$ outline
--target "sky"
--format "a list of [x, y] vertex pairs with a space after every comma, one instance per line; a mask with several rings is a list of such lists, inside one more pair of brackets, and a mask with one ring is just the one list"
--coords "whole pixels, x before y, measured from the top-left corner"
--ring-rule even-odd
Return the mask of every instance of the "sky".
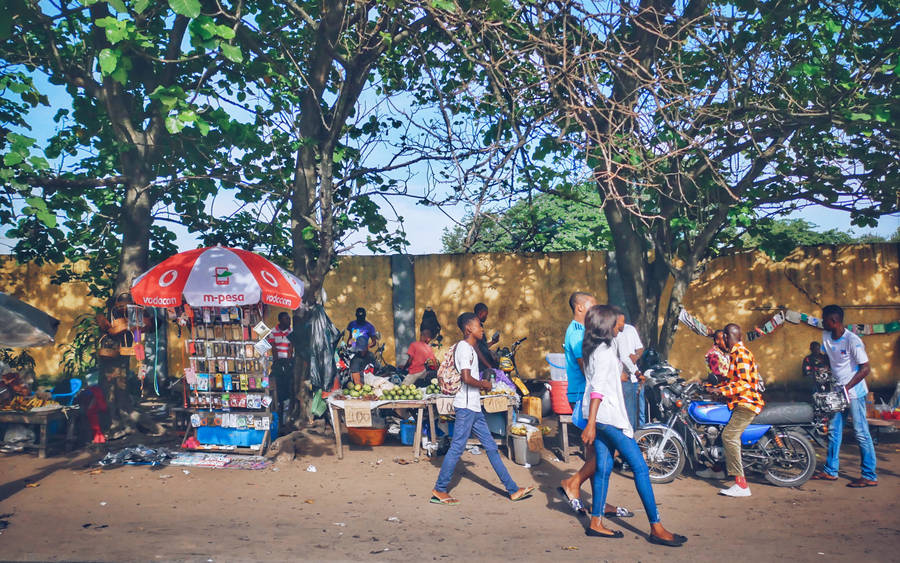
[[[442, 210], [432, 207], [417, 205], [413, 199], [398, 197], [391, 199], [392, 208], [404, 219], [404, 227], [409, 243], [407, 254], [425, 254], [440, 253], [442, 249], [441, 234], [456, 221], [461, 221], [467, 210], [460, 205]], [[819, 230], [836, 229], [856, 236], [866, 233], [873, 233], [886, 237], [892, 235], [900, 225], [900, 214], [882, 217], [876, 229], [862, 229], [851, 226], [849, 213], [817, 207], [809, 207], [787, 216], [806, 220], [816, 225]], [[59, 125], [52, 120], [58, 108], [67, 106], [70, 100], [63, 88], [48, 83], [44, 77], [35, 75], [36, 88], [49, 95], [51, 107], [38, 106], [29, 113], [30, 130], [22, 133], [37, 138], [40, 146], [56, 131]], [[177, 243], [181, 251], [197, 247], [197, 239], [182, 228], [176, 227]], [[226, 212], [236, 204], [229, 202], [227, 197], [218, 197], [216, 209], [219, 213]], [[4, 236], [4, 229], [0, 233], [0, 253], [8, 251], [11, 241]], [[360, 244], [350, 249], [349, 254], [371, 254], [364, 245]], [[384, 202], [380, 202], [386, 216], [393, 217], [394, 213]], [[357, 240], [364, 240], [362, 233]], [[416, 191], [413, 185], [411, 192]]]

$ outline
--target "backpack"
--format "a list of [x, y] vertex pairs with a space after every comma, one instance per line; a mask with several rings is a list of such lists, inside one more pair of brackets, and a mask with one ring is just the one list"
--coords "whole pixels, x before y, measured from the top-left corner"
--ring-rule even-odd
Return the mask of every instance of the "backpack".
[[458, 343], [451, 347], [438, 368], [436, 376], [440, 387], [441, 393], [447, 395], [455, 395], [459, 390], [461, 386], [461, 375], [455, 364], [455, 353]]

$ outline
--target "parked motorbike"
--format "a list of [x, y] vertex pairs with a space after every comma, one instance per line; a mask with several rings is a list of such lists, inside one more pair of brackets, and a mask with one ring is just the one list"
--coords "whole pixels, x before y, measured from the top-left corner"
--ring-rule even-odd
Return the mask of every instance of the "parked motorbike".
[[[644, 371], [646, 391], [650, 405], [651, 417], [663, 422], [647, 424], [635, 433], [635, 438], [649, 466], [651, 482], [668, 483], [679, 477], [688, 461], [693, 470], [725, 460], [721, 437], [722, 430], [730, 419], [731, 413], [725, 404], [702, 399], [702, 385], [696, 382], [687, 383], [671, 365], [660, 365]], [[813, 406], [807, 403], [769, 403], [741, 435], [742, 447], [742, 460], [745, 470], [762, 473], [768, 482], [778, 486], [796, 487], [806, 482], [814, 473], [816, 461], [814, 448], [810, 439], [818, 441], [819, 430]]]

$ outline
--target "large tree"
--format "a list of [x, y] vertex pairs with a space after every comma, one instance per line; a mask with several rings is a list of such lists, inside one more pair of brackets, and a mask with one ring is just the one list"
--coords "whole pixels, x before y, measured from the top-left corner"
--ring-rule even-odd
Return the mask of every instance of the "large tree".
[[[235, 119], [227, 95], [244, 88], [243, 53], [234, 40], [247, 8], [242, 0], [228, 2], [121, 0], [72, 2], [67, 0], [15, 0], [6, 6], [12, 26], [0, 40], [0, 61], [16, 82], [4, 85], [23, 99], [2, 116], [6, 130], [0, 141], [4, 167], [0, 172], [3, 223], [16, 225], [7, 235], [16, 240], [14, 251], [21, 260], [91, 260], [86, 276], [93, 294], [104, 297], [129, 290], [132, 279], [148, 268], [151, 249], [160, 257], [173, 252], [175, 235], [165, 227], [166, 222], [183, 223], [193, 230], [207, 231], [213, 219], [207, 211], [208, 200], [220, 189], [230, 187], [239, 191], [249, 186], [234, 153], [253, 144], [255, 136], [248, 120]], [[29, 102], [46, 104], [55, 112], [56, 130], [45, 147], [27, 135]], [[30, 90], [30, 77], [38, 77], [65, 90], [50, 97]], [[62, 280], [76, 274], [71, 268], [63, 270]], [[244, 194], [244, 199], [258, 202], [261, 197]]]
[[629, 311], [646, 340], [665, 356], [670, 348], [683, 293], [708, 259], [721, 249], [723, 231], [730, 226], [745, 227], [761, 216], [815, 204], [848, 211], [857, 225], [872, 225], [878, 216], [897, 209], [898, 149], [896, 7], [888, 2], [831, 3], [770, 0], [739, 2], [644, 0], [638, 3], [604, 2], [538, 2], [439, 3], [435, 13], [461, 52], [484, 71], [486, 86], [477, 100], [497, 111], [516, 105], [546, 108], [556, 128], [553, 140], [578, 148], [604, 202], [604, 213], [610, 227]]

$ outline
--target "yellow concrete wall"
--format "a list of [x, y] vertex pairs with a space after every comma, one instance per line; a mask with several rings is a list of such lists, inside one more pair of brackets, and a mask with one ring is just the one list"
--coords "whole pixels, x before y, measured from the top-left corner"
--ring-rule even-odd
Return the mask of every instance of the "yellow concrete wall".
[[[601, 302], [607, 300], [604, 252], [561, 253], [513, 255], [495, 254], [414, 256], [416, 326], [426, 306], [433, 307], [445, 331], [445, 348], [459, 337], [454, 320], [481, 300], [491, 309], [486, 326], [489, 334], [499, 329], [503, 346], [518, 337], [529, 336], [517, 359], [524, 377], [546, 376], [545, 353], [560, 351], [564, 332], [572, 315], [566, 301], [573, 290], [593, 292]], [[900, 247], [894, 243], [832, 247], [799, 248], [781, 262], [774, 262], [761, 253], [746, 253], [715, 259], [692, 285], [685, 298], [685, 307], [709, 326], [720, 327], [731, 321], [746, 327], [763, 324], [781, 306], [818, 316], [822, 305], [835, 302], [845, 307], [847, 321], [871, 323], [900, 320]], [[370, 320], [382, 334], [386, 343], [385, 358], [389, 363], [395, 359], [394, 351], [390, 257], [344, 257], [326, 280], [326, 311], [339, 328], [345, 328], [359, 305], [367, 308]], [[73, 323], [96, 302], [85, 298], [87, 292], [83, 284], [74, 283], [59, 287], [49, 283], [56, 266], [19, 265], [9, 258], [0, 259], [0, 289], [45, 311], [61, 320], [57, 341], [63, 345], [70, 340]], [[758, 359], [767, 382], [788, 383], [799, 380], [799, 366], [811, 340], [821, 340], [821, 332], [809, 326], [787, 324], [773, 334], [748, 344]], [[864, 337], [874, 371], [870, 381], [877, 386], [890, 386], [900, 375], [900, 333]], [[682, 326], [677, 332], [670, 361], [689, 375], [705, 375], [704, 355], [711, 343]], [[36, 373], [57, 375], [63, 352], [58, 346], [30, 350], [37, 362]], [[180, 345], [173, 338], [170, 347], [171, 374], [180, 373]], [[275, 310], [269, 316], [274, 324]]]
[[501, 333], [500, 346], [510, 345], [516, 338], [529, 337], [517, 354], [517, 366], [524, 377], [549, 377], [549, 370], [543, 358], [550, 352], [561, 352], [564, 334], [572, 315], [567, 301], [573, 290], [592, 292], [601, 303], [607, 299], [605, 254], [596, 252], [570, 252], [539, 254], [470, 254], [418, 256], [414, 257], [416, 317], [417, 326], [427, 305], [433, 308], [437, 315], [445, 338], [444, 349], [460, 338], [455, 319], [463, 312], [472, 311], [476, 303], [483, 302], [488, 306], [489, 314], [485, 326], [489, 338], [496, 329]]
[[326, 313], [339, 330], [343, 330], [349, 322], [355, 319], [355, 308], [364, 307], [367, 312], [367, 320], [373, 324], [380, 333], [385, 344], [384, 357], [386, 362], [393, 363], [395, 358], [394, 341], [394, 326], [392, 308], [392, 288], [390, 262], [390, 256], [348, 256], [341, 258], [336, 268], [330, 272], [326, 278], [324, 286], [327, 298], [325, 304]]
[[[18, 264], [14, 258], [7, 256], [0, 256], [0, 290], [33, 306], [60, 320], [56, 340], [57, 344], [28, 349], [28, 353], [35, 359], [35, 372], [37, 376], [49, 375], [55, 377], [60, 371], [60, 366], [63, 360], [63, 346], [70, 342], [74, 337], [73, 327], [81, 315], [93, 316], [92, 306], [102, 306], [102, 301], [87, 297], [88, 291], [86, 284], [78, 282], [69, 283], [62, 286], [53, 285], [50, 280], [59, 268], [53, 264], [46, 264], [39, 266], [33, 263], [27, 264]], [[86, 263], [76, 266], [76, 272], [78, 267], [87, 267]]]
[[[692, 284], [684, 300], [685, 308], [710, 327], [720, 328], [731, 321], [745, 329], [765, 324], [782, 307], [821, 317], [821, 307], [832, 302], [845, 307], [845, 322], [879, 323], [900, 320], [900, 268], [897, 244], [866, 244], [862, 245], [807, 247], [797, 249], [781, 262], [774, 262], [761, 252], [745, 253], [715, 259], [697, 281]], [[823, 339], [821, 331], [808, 325], [786, 323], [781, 329], [747, 344], [760, 364], [760, 369], [767, 382], [795, 383], [802, 379], [800, 367], [811, 341]], [[863, 336], [873, 370], [868, 382], [877, 386], [891, 386], [900, 376], [900, 333]], [[710, 340], [697, 335], [682, 325], [677, 333], [669, 361], [691, 375], [706, 375], [704, 357], [711, 344]]]

